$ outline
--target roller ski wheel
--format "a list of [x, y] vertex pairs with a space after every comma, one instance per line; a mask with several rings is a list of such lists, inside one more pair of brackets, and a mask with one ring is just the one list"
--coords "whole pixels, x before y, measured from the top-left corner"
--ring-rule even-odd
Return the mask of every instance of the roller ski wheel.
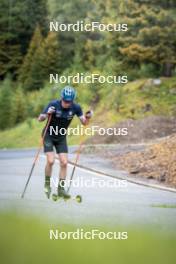
[[65, 202], [71, 199], [71, 196], [69, 195], [65, 196], [61, 196], [57, 194], [52, 194], [52, 199], [53, 201], [57, 201], [63, 199]]
[[58, 188], [58, 196], [62, 198], [66, 201], [70, 199], [72, 197], [65, 191], [64, 187], [60, 186]]
[[69, 194], [69, 199], [67, 195], [67, 198], [66, 198], [62, 196], [58, 196], [58, 194], [52, 194], [52, 200], [56, 202], [56, 201], [60, 200], [64, 200], [66, 202], [73, 200], [77, 202], [77, 203], [81, 203], [82, 201], [82, 197], [79, 195], [75, 196], [77, 197], [71, 197]]
[[59, 198], [57, 194], [52, 194], [52, 199], [53, 201], [57, 201]]
[[77, 195], [75, 198], [75, 200], [79, 203], [83, 202], [82, 201], [82, 196], [81, 195]]

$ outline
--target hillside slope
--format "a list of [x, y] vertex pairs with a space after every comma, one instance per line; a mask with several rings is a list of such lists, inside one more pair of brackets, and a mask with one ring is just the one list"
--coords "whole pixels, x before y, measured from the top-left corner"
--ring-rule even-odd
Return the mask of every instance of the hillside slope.
[[[147, 117], [158, 116], [162, 117], [171, 118], [176, 115], [176, 77], [172, 78], [164, 78], [157, 80], [147, 79], [137, 80], [129, 83], [122, 87], [116, 86], [112, 87], [100, 86], [98, 90], [91, 89], [87, 86], [78, 85], [76, 87], [78, 94], [78, 102], [83, 106], [83, 110], [85, 111], [90, 108], [94, 108], [94, 116], [91, 122], [91, 126], [95, 124], [103, 127], [114, 126], [118, 126], [119, 122], [128, 122], [129, 119], [135, 130], [136, 122]], [[36, 119], [28, 118], [26, 121], [14, 127], [0, 132], [1, 141], [0, 142], [0, 148], [29, 147], [37, 146], [40, 136], [41, 130], [44, 124], [39, 124]], [[35, 113], [36, 117], [42, 109], [52, 97], [58, 95], [58, 91], [54, 89], [54, 94], [51, 87], [46, 87], [37, 92], [31, 93], [27, 96], [26, 100], [32, 110]], [[80, 140], [79, 137], [73, 136], [69, 138], [69, 144], [78, 144]], [[97, 143], [101, 143], [101, 138], [95, 136], [90, 142]], [[107, 137], [104, 142], [107, 143], [112, 143], [114, 139]], [[79, 123], [76, 117], [72, 124], [73, 127]], [[157, 126], [159, 131], [162, 124], [162, 120]], [[148, 121], [150, 123], [152, 119], [151, 117]], [[168, 132], [162, 136], [170, 134]], [[160, 134], [155, 133], [158, 137]]]

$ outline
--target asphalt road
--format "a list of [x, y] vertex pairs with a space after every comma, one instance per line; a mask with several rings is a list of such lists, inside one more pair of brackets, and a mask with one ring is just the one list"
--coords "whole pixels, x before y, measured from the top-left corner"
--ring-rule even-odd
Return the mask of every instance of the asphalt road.
[[[89, 187], [83, 186], [79, 187], [73, 186], [70, 193], [74, 196], [78, 194], [83, 196], [83, 201], [80, 205], [73, 200], [65, 202], [63, 200], [55, 202], [46, 198], [43, 190], [44, 180], [44, 174], [45, 158], [42, 153], [40, 157], [33, 174], [24, 199], [19, 198], [22, 192], [28, 176], [33, 160], [34, 150], [16, 150], [7, 151], [0, 151], [0, 211], [12, 210], [18, 213], [33, 214], [41, 218], [49, 219], [52, 223], [56, 222], [71, 223], [76, 225], [87, 224], [97, 225], [102, 224], [107, 226], [126, 225], [151, 225], [157, 228], [165, 230], [170, 230], [175, 227], [176, 219], [176, 208], [170, 208], [153, 207], [152, 205], [159, 205], [164, 204], [171, 205], [176, 204], [176, 193], [154, 189], [147, 187], [134, 184], [128, 182], [126, 187], [118, 180], [113, 180], [117, 183], [115, 187], [108, 187], [109, 177], [98, 175], [83, 169], [77, 168], [75, 172], [75, 182], [78, 181], [84, 185], [85, 180], [90, 183], [94, 182], [99, 183], [99, 180], [103, 180], [105, 187], [101, 187], [97, 184], [93, 187]], [[59, 170], [57, 161], [53, 171], [53, 189], [55, 189], [54, 183], [56, 182]], [[72, 166], [69, 164], [68, 176], [71, 172]], [[86, 164], [87, 167], [92, 167], [91, 160], [90, 164]]]

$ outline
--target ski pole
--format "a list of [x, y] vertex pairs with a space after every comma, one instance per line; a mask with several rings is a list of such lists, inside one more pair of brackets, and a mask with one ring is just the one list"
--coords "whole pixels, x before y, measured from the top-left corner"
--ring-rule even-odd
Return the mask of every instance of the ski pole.
[[[82, 148], [82, 146], [84, 142], [84, 140], [81, 140], [80, 144], [78, 148], [74, 164], [70, 178], [70, 183], [68, 189], [67, 188], [67, 193], [68, 193], [71, 187], [72, 181], [75, 171], [77, 165], [80, 155]], [[83, 133], [82, 138], [84, 138], [84, 134]]]
[[30, 172], [27, 180], [22, 194], [21, 197], [23, 199], [27, 188], [31, 177], [35, 166], [39, 156], [43, 143], [45, 136], [51, 120], [52, 115], [50, 114], [48, 118], [47, 122], [43, 135], [41, 139], [40, 144], [35, 156]]
[[70, 178], [70, 182], [69, 186], [67, 190], [67, 194], [68, 193], [71, 187], [71, 185], [74, 174], [76, 168], [80, 155], [83, 143], [85, 142], [83, 141], [81, 141], [81, 142], [77, 151], [77, 152], [74, 164]]

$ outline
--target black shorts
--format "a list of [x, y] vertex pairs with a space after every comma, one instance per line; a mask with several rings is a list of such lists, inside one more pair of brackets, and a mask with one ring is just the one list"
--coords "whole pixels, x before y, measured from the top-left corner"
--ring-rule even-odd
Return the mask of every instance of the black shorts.
[[44, 141], [44, 150], [45, 154], [47, 152], [53, 152], [55, 147], [56, 153], [68, 153], [68, 151], [67, 140], [65, 136], [60, 137], [56, 138], [56, 139], [52, 137], [47, 133], [46, 133]]

